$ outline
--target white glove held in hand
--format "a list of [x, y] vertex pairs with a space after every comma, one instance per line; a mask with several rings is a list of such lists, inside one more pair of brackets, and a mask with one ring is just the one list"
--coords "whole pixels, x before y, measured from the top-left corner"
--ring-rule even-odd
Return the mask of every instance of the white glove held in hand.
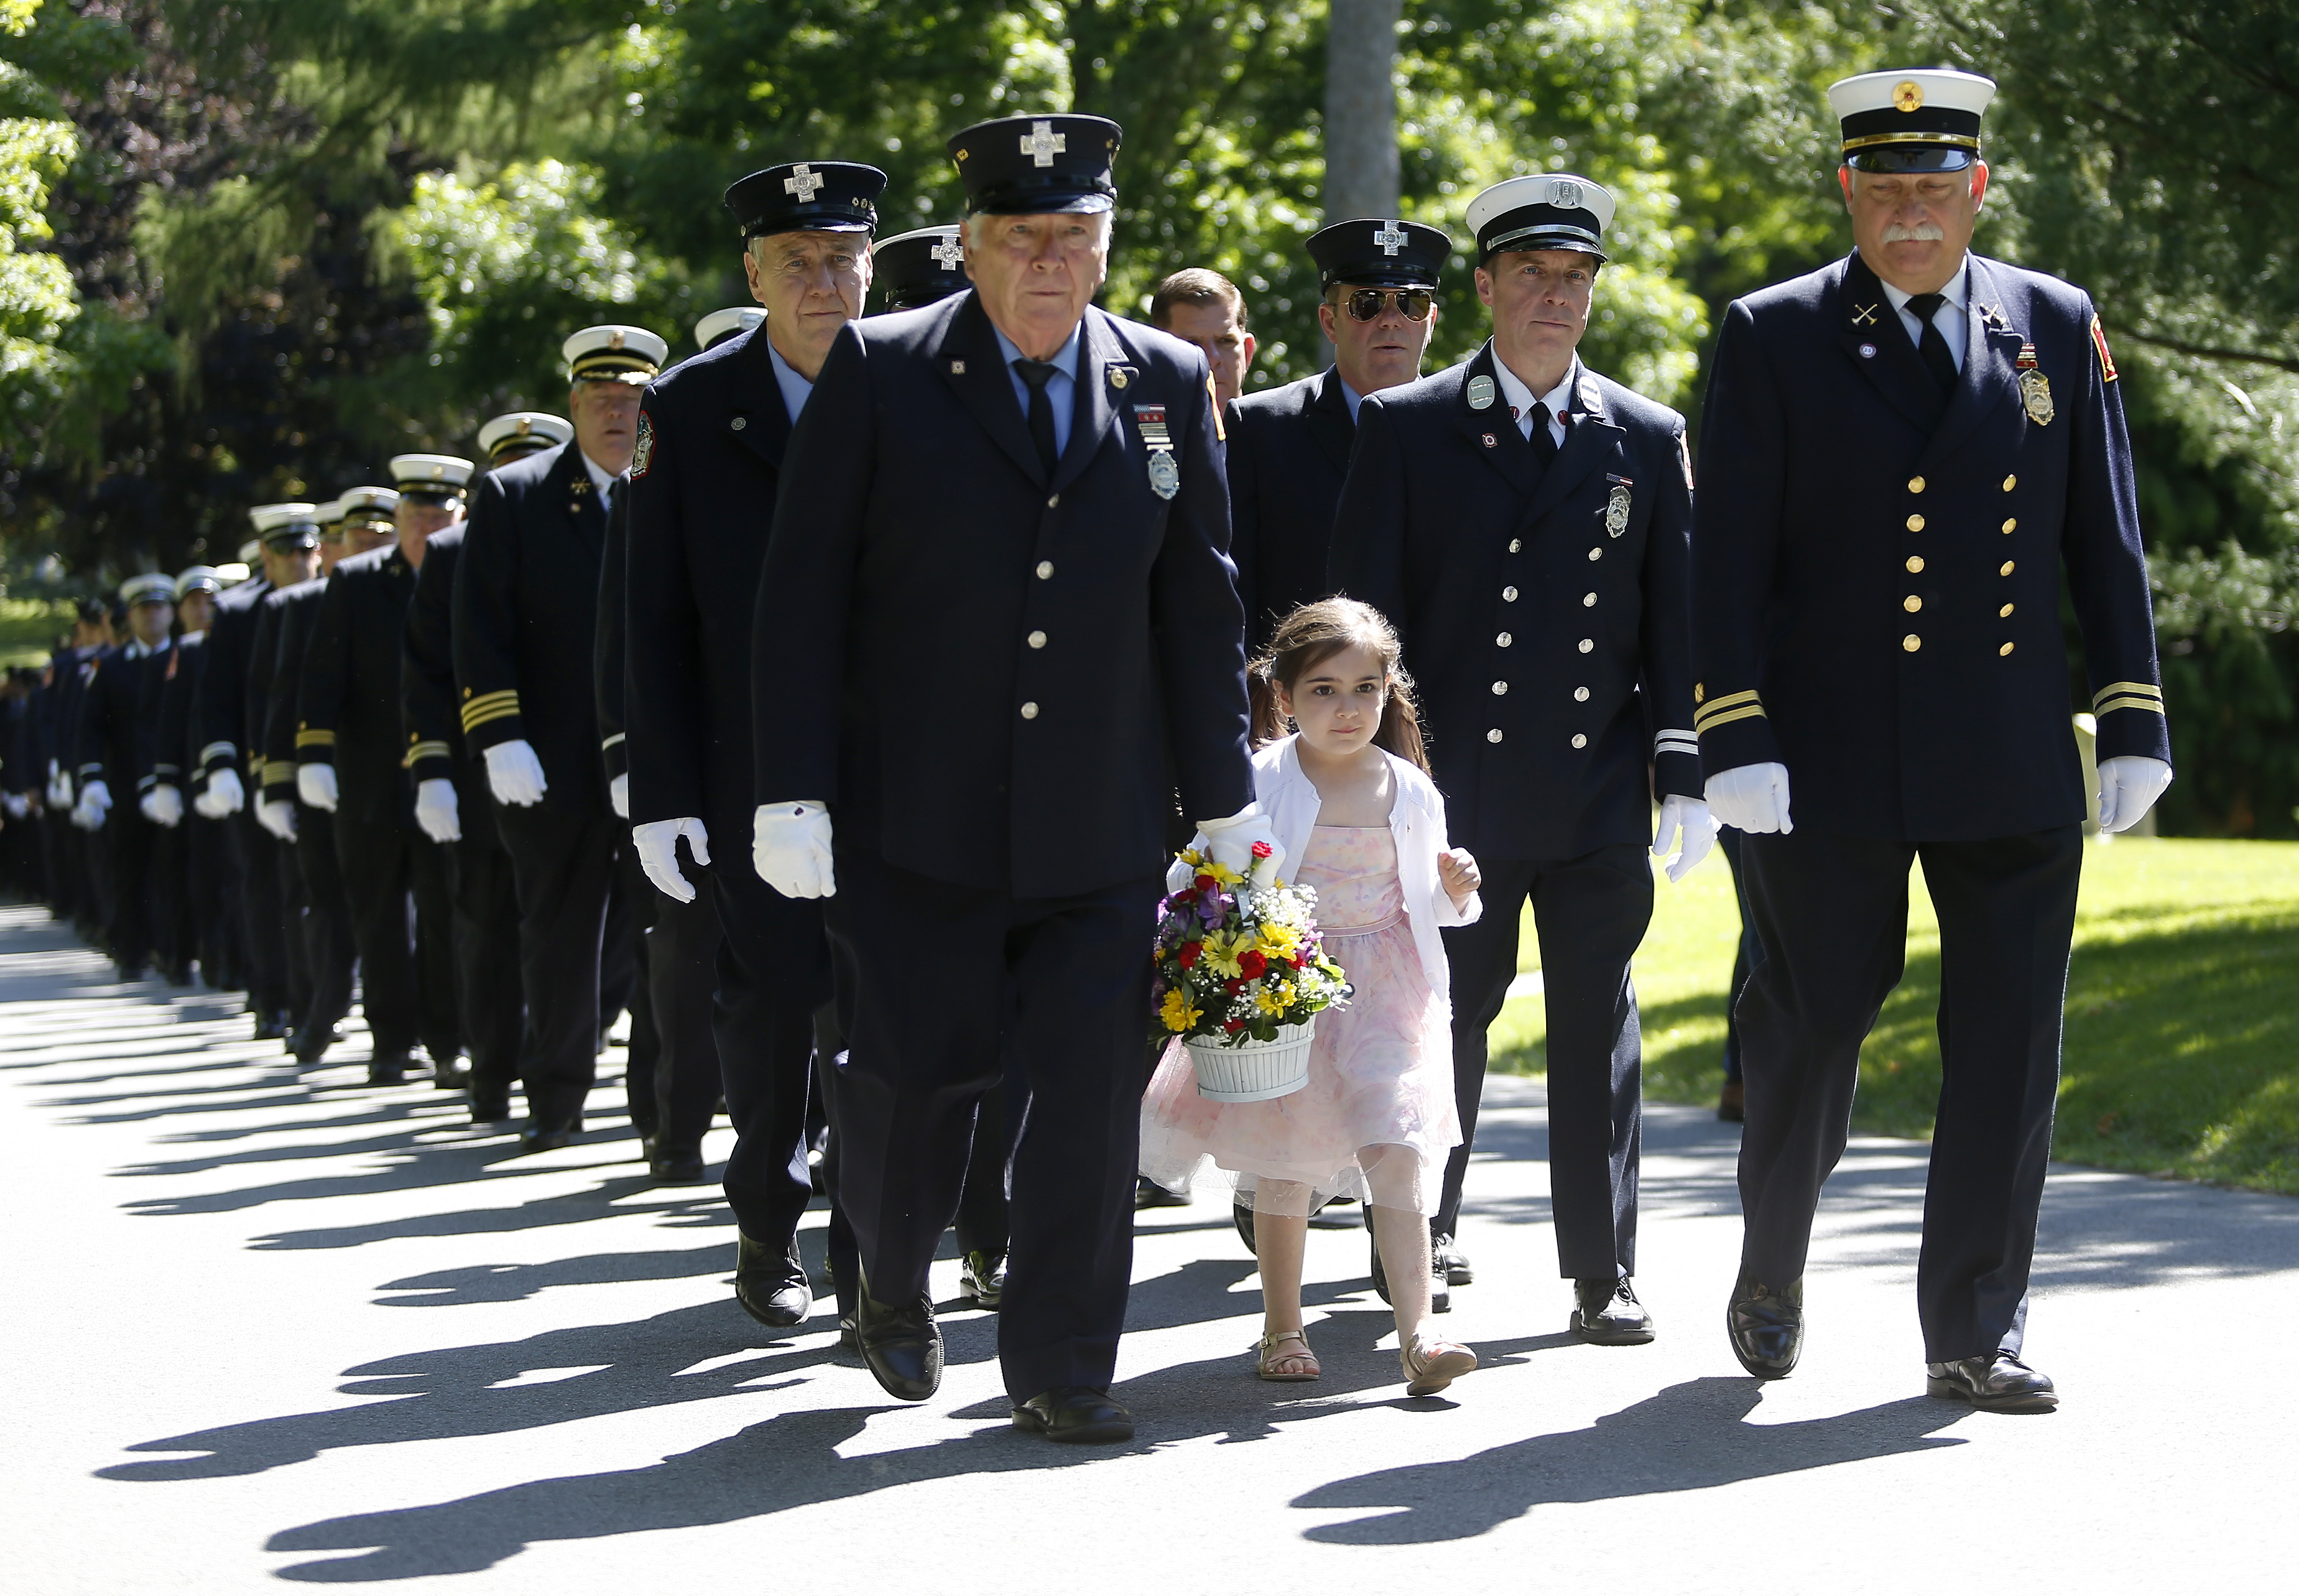
[[831, 820], [823, 803], [809, 800], [794, 800], [759, 806], [754, 815], [753, 864], [759, 877], [789, 898], [811, 898], [834, 896]]
[[245, 806], [245, 790], [237, 772], [227, 766], [217, 769], [210, 775], [206, 790], [195, 804], [198, 812], [208, 818], [220, 820], [237, 813]]
[[183, 815], [183, 805], [179, 790], [172, 785], [158, 784], [139, 800], [139, 810], [146, 819], [161, 826], [172, 829], [180, 823]]
[[260, 802], [255, 809], [258, 823], [281, 841], [290, 843], [296, 839], [297, 825], [294, 803], [285, 799], [273, 799]]
[[419, 826], [432, 841], [442, 844], [461, 840], [458, 796], [453, 782], [446, 778], [433, 778], [419, 781], [415, 802], [415, 815]]
[[[644, 823], [633, 828], [633, 838], [644, 873], [660, 893], [682, 904], [695, 900], [698, 889], [685, 878], [676, 857], [676, 839], [685, 835], [697, 865], [710, 865], [707, 829], [698, 817], [683, 817], [667, 821]], [[765, 865], [759, 864], [760, 875], [766, 880]]]
[[[1214, 861], [1254, 880], [1257, 885], [1266, 887], [1274, 884], [1284, 858], [1284, 848], [1276, 837], [1270, 821], [1256, 801], [1229, 818], [1199, 823], [1198, 828]], [[1257, 861], [1252, 852], [1255, 843], [1267, 843], [1270, 851], [1266, 858]]]
[[63, 811], [72, 809], [74, 801], [69, 774], [55, 768], [56, 762], [52, 760], [50, 775], [46, 789], [46, 806], [53, 811]]
[[302, 801], [311, 806], [332, 813], [338, 808], [339, 794], [336, 773], [331, 765], [317, 764], [303, 764], [297, 769], [297, 791]]
[[2108, 758], [2097, 765], [2099, 825], [2102, 833], [2121, 832], [2139, 823], [2172, 781], [2172, 771], [2167, 763], [2152, 757], [2126, 756]]
[[[1656, 857], [1664, 857], [1664, 867], [1671, 883], [1678, 882], [1706, 856], [1714, 842], [1717, 826], [1707, 805], [1700, 800], [1669, 795], [1662, 802], [1652, 851]], [[1681, 850], [1672, 858], [1663, 855], [1667, 843], [1681, 831]]]
[[72, 818], [75, 824], [92, 831], [101, 828], [112, 803], [106, 783], [101, 780], [94, 780], [83, 783]]
[[610, 806], [618, 818], [628, 819], [630, 812], [629, 795], [629, 776], [627, 773], [612, 777], [610, 785]]
[[517, 739], [487, 748], [485, 754], [491, 791], [498, 801], [513, 806], [529, 806], [540, 802], [547, 790], [547, 782], [539, 761], [529, 742]]
[[1793, 829], [1789, 813], [1789, 781], [1786, 766], [1777, 762], [1735, 767], [1708, 777], [1706, 783], [1706, 796], [1714, 821], [1749, 833], [1789, 833]]

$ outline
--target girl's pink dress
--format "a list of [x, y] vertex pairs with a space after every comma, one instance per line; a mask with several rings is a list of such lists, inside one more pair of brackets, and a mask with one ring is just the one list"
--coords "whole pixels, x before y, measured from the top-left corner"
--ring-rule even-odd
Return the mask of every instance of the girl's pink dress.
[[1264, 1212], [1304, 1214], [1315, 1201], [1339, 1195], [1431, 1215], [1438, 1205], [1444, 1159], [1460, 1139], [1452, 1076], [1449, 1007], [1426, 978], [1406, 918], [1391, 829], [1315, 826], [1295, 879], [1318, 891], [1316, 918], [1327, 955], [1344, 969], [1356, 992], [1349, 1005], [1318, 1014], [1306, 1087], [1284, 1097], [1253, 1103], [1221, 1103], [1199, 1096], [1186, 1049], [1177, 1041], [1168, 1048], [1143, 1099], [1141, 1170], [1170, 1189], [1185, 1187], [1207, 1157], [1236, 1184], [1239, 1201], [1250, 1203], [1262, 1182], [1274, 1183], [1257, 1205]]

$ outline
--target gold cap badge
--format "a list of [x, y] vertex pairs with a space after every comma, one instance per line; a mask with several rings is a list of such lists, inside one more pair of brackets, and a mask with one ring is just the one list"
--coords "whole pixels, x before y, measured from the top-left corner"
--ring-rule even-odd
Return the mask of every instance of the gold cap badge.
[[1904, 80], [1895, 87], [1893, 102], [1896, 109], [1903, 113], [1913, 112], [1922, 106], [1924, 98], [1921, 87], [1914, 82]]

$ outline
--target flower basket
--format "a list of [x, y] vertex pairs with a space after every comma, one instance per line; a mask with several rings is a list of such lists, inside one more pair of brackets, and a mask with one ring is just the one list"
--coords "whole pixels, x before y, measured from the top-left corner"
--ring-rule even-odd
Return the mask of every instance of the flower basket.
[[1184, 1042], [1202, 1095], [1216, 1101], [1251, 1102], [1283, 1096], [1306, 1086], [1316, 1013], [1347, 1001], [1351, 993], [1344, 972], [1324, 955], [1314, 919], [1315, 890], [1278, 881], [1266, 845], [1256, 844], [1254, 872], [1243, 876], [1194, 849], [1180, 855], [1172, 891], [1160, 905], [1155, 948], [1156, 1038]]
[[1208, 1038], [1191, 1038], [1184, 1042], [1195, 1073], [1199, 1096], [1226, 1103], [1263, 1101], [1290, 1095], [1306, 1086], [1315, 1022], [1314, 1014], [1302, 1023], [1281, 1026], [1274, 1040], [1236, 1043]]

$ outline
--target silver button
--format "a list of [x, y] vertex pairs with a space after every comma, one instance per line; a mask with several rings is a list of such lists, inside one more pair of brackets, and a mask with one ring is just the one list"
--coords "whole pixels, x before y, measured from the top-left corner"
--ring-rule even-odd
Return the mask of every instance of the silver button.
[[1593, 649], [1593, 639], [1581, 639], [1578, 645], [1578, 651], [1583, 654], [1590, 653]]
[[745, 418], [737, 415], [730, 420], [730, 429], [735, 431], [742, 431], [746, 427], [747, 422]]
[[1032, 649], [1040, 649], [1045, 647], [1047, 641], [1047, 633], [1042, 630], [1035, 630], [1029, 633], [1026, 641]]
[[1598, 594], [1593, 591], [1584, 594], [1583, 603], [1585, 607], [1594, 607], [1598, 601]]
[[1040, 561], [1035, 569], [1036, 576], [1042, 580], [1050, 579], [1054, 572], [1053, 563], [1050, 561]]
[[1021, 716], [1025, 719], [1035, 719], [1039, 713], [1039, 707], [1035, 701], [1026, 701], [1020, 707]]
[[1592, 562], [1600, 559], [1603, 555], [1603, 549], [1599, 546], [1590, 548], [1587, 558]]
[[1512, 554], [1519, 553], [1521, 547], [1521, 540], [1512, 539], [1508, 546], [1508, 552]]
[[1488, 741], [1493, 743], [1498, 743], [1503, 740], [1504, 733], [1499, 728], [1490, 729], [1487, 734]]
[[1512, 585], [1505, 587], [1502, 591], [1502, 596], [1505, 601], [1515, 602], [1519, 596], [1517, 588]]
[[1492, 683], [1491, 690], [1496, 696], [1506, 695], [1508, 690], [1508, 683], [1504, 681], [1498, 681]]
[[1587, 735], [1581, 733], [1575, 733], [1571, 740], [1571, 746], [1576, 749], [1585, 748], [1588, 742]]
[[1506, 648], [1512, 646], [1513, 637], [1511, 633], [1506, 632], [1502, 632], [1496, 636], [1497, 646]]
[[1590, 690], [1585, 686], [1576, 688], [1573, 696], [1576, 702], [1587, 702], [1590, 697]]
[[1058, 506], [1060, 496], [1058, 492], [1050, 496], [1047, 501], [1047, 508], [1053, 509]]

